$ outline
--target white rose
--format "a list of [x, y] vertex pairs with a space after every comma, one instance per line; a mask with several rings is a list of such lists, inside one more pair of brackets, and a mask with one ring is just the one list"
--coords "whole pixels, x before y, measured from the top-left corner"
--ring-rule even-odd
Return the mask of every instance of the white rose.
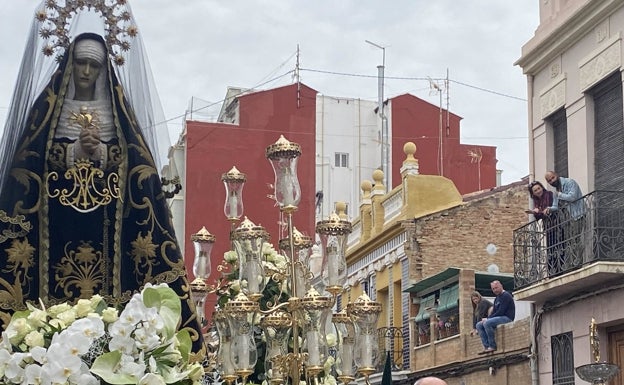
[[108, 307], [102, 311], [102, 320], [106, 323], [112, 323], [118, 320], [118, 310], [112, 307]]
[[51, 319], [49, 322], [50, 325], [58, 329], [65, 329], [66, 326], [65, 323], [58, 319]]
[[238, 261], [238, 256], [236, 252], [232, 250], [225, 252], [223, 257], [225, 261], [231, 264], [233, 264]]
[[32, 331], [32, 329], [28, 322], [25, 318], [18, 318], [13, 320], [12, 320], [10, 324], [7, 329], [7, 334], [12, 345], [19, 345], [23, 340], [26, 335]]
[[39, 328], [45, 325], [48, 315], [46, 312], [40, 309], [33, 309], [29, 315], [28, 315], [27, 319], [30, 325], [35, 328]]
[[98, 294], [96, 294], [92, 296], [90, 300], [92, 310], [96, 310], [98, 306], [103, 300], [103, 298]]
[[66, 303], [56, 305], [52, 306], [48, 309], [48, 313], [51, 317], [55, 317], [59, 314], [71, 309], [70, 305]]
[[87, 299], [79, 299], [77, 303], [74, 307], [76, 315], [77, 319], [78, 318], [86, 317], [91, 310], [92, 312], [91, 301]]
[[63, 312], [59, 314], [58, 314], [56, 318], [61, 321], [64, 325], [69, 325], [75, 321], [76, 317], [76, 312], [73, 308]]
[[337, 385], [337, 383], [336, 378], [331, 375], [329, 375], [325, 377], [324, 382], [323, 380], [324, 385]]
[[336, 346], [337, 340], [337, 338], [335, 334], [333, 333], [328, 333], [326, 336], [327, 345], [330, 347], [332, 347]]
[[44, 337], [40, 332], [36, 331], [31, 331], [31, 332], [27, 334], [24, 338], [24, 342], [27, 346], [32, 347], [37, 347], [35, 346], [43, 347], [44, 345]]

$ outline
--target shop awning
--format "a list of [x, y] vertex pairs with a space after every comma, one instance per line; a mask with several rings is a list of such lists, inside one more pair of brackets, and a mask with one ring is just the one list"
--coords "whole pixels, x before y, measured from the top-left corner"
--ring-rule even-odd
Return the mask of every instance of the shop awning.
[[439, 302], [437, 309], [438, 313], [458, 307], [459, 291], [459, 285], [455, 284], [449, 287], [441, 289], [440, 293]]
[[429, 319], [430, 317], [429, 311], [426, 310], [434, 306], [436, 298], [435, 293], [421, 299], [419, 311], [415, 318], [414, 317], [415, 322], [420, 322]]

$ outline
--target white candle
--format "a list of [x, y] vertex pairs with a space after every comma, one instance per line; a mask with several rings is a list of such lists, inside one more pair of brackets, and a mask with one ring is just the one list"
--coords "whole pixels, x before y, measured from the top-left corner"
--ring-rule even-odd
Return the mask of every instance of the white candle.
[[230, 342], [226, 342], [228, 343], [222, 343], [220, 349], [223, 349], [222, 354], [223, 359], [222, 361], [223, 369], [223, 373], [226, 374], [231, 374], [235, 373], [235, 370], [232, 363], [231, 351], [231, 347]]
[[308, 331], [306, 335], [307, 335], [307, 348], [309, 357], [308, 358], [308, 365], [313, 366], [321, 366], [319, 354], [319, 341], [320, 337], [316, 331]]
[[238, 347], [238, 355], [239, 359], [238, 363], [238, 369], [249, 369], [250, 364], [249, 363], [249, 345], [248, 336], [245, 335], [237, 337], [239, 342]]
[[373, 353], [373, 346], [372, 335], [368, 334], [365, 334], [361, 337], [363, 337], [363, 344], [362, 361], [363, 367], [372, 367]]
[[353, 367], [353, 344], [351, 343], [343, 342], [342, 359], [342, 374], [347, 376], [352, 375]]
[[259, 275], [258, 271], [261, 269], [257, 260], [250, 260], [248, 263], [248, 272], [247, 276], [248, 282], [248, 292], [254, 294], [259, 293], [260, 284], [259, 281]]
[[236, 192], [237, 191], [232, 191], [229, 201], [229, 218], [233, 218], [237, 217], [237, 212], [238, 198]]
[[337, 245], [331, 245], [327, 247], [328, 255], [328, 283], [331, 287], [339, 284], [338, 279], [338, 275], [339, 265], [338, 260]]

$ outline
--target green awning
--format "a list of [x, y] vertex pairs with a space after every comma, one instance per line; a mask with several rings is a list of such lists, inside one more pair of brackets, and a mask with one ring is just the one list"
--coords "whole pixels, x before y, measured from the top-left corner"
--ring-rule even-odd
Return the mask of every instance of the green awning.
[[455, 284], [449, 287], [441, 289], [440, 293], [439, 302], [437, 309], [438, 313], [457, 307], [458, 307], [458, 300], [459, 284]]
[[[422, 292], [426, 293], [431, 292], [431, 288], [437, 286], [446, 286], [458, 281], [460, 268], [450, 267], [439, 273], [419, 281], [414, 284], [403, 291], [419, 296]], [[514, 278], [513, 273], [495, 273], [475, 271], [475, 289], [485, 297], [495, 297], [490, 288], [490, 283], [494, 280], [499, 280], [507, 291], [514, 291]]]
[[434, 293], [426, 297], [422, 298], [421, 298], [419, 311], [415, 318], [415, 322], [420, 322], [429, 319], [430, 317], [429, 311], [426, 309], [430, 308], [435, 305], [435, 293]]

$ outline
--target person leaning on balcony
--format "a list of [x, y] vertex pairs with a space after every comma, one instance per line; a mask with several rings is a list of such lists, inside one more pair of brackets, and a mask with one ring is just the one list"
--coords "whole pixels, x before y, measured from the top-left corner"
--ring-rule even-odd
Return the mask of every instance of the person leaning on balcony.
[[510, 292], [504, 290], [503, 286], [500, 281], [496, 280], [490, 283], [492, 291], [496, 296], [491, 314], [477, 323], [476, 328], [481, 338], [485, 350], [478, 354], [490, 353], [497, 349], [495, 338], [495, 330], [498, 325], [512, 322], [515, 318], [515, 303]]
[[582, 197], [583, 195], [578, 184], [574, 179], [561, 177], [553, 171], [548, 171], [545, 176], [546, 181], [552, 186], [556, 188], [554, 195], [553, 210], [560, 210], [559, 219], [560, 227], [562, 227], [566, 238], [569, 242], [565, 246], [565, 258], [562, 251], [562, 258], [561, 268], [554, 273], [562, 272], [573, 266], [576, 266], [582, 263], [583, 242], [585, 205]]
[[471, 301], [473, 309], [473, 328], [470, 333], [471, 335], [478, 334], [476, 327], [477, 323], [484, 318], [487, 318], [491, 313], [493, 309], [493, 304], [488, 300], [482, 297], [478, 291], [476, 291], [471, 294]]
[[443, 380], [436, 377], [425, 377], [418, 380], [413, 384], [416, 385], [447, 385], [447, 383]]
[[533, 202], [533, 209], [527, 212], [534, 215], [536, 220], [541, 220], [546, 238], [547, 266], [549, 275], [555, 274], [561, 270], [563, 260], [562, 243], [564, 236], [564, 232], [558, 223], [558, 218], [557, 207], [555, 203], [554, 193], [545, 189], [541, 182], [534, 181], [529, 184], [528, 189]]
[[585, 210], [584, 207], [584, 202], [580, 199], [583, 195], [578, 184], [574, 179], [561, 177], [553, 171], [548, 171], [545, 175], [545, 180], [553, 187], [557, 190], [554, 194], [554, 201], [553, 205], [556, 207], [559, 201], [565, 201], [569, 206], [570, 214], [574, 220], [580, 219], [583, 215]]

